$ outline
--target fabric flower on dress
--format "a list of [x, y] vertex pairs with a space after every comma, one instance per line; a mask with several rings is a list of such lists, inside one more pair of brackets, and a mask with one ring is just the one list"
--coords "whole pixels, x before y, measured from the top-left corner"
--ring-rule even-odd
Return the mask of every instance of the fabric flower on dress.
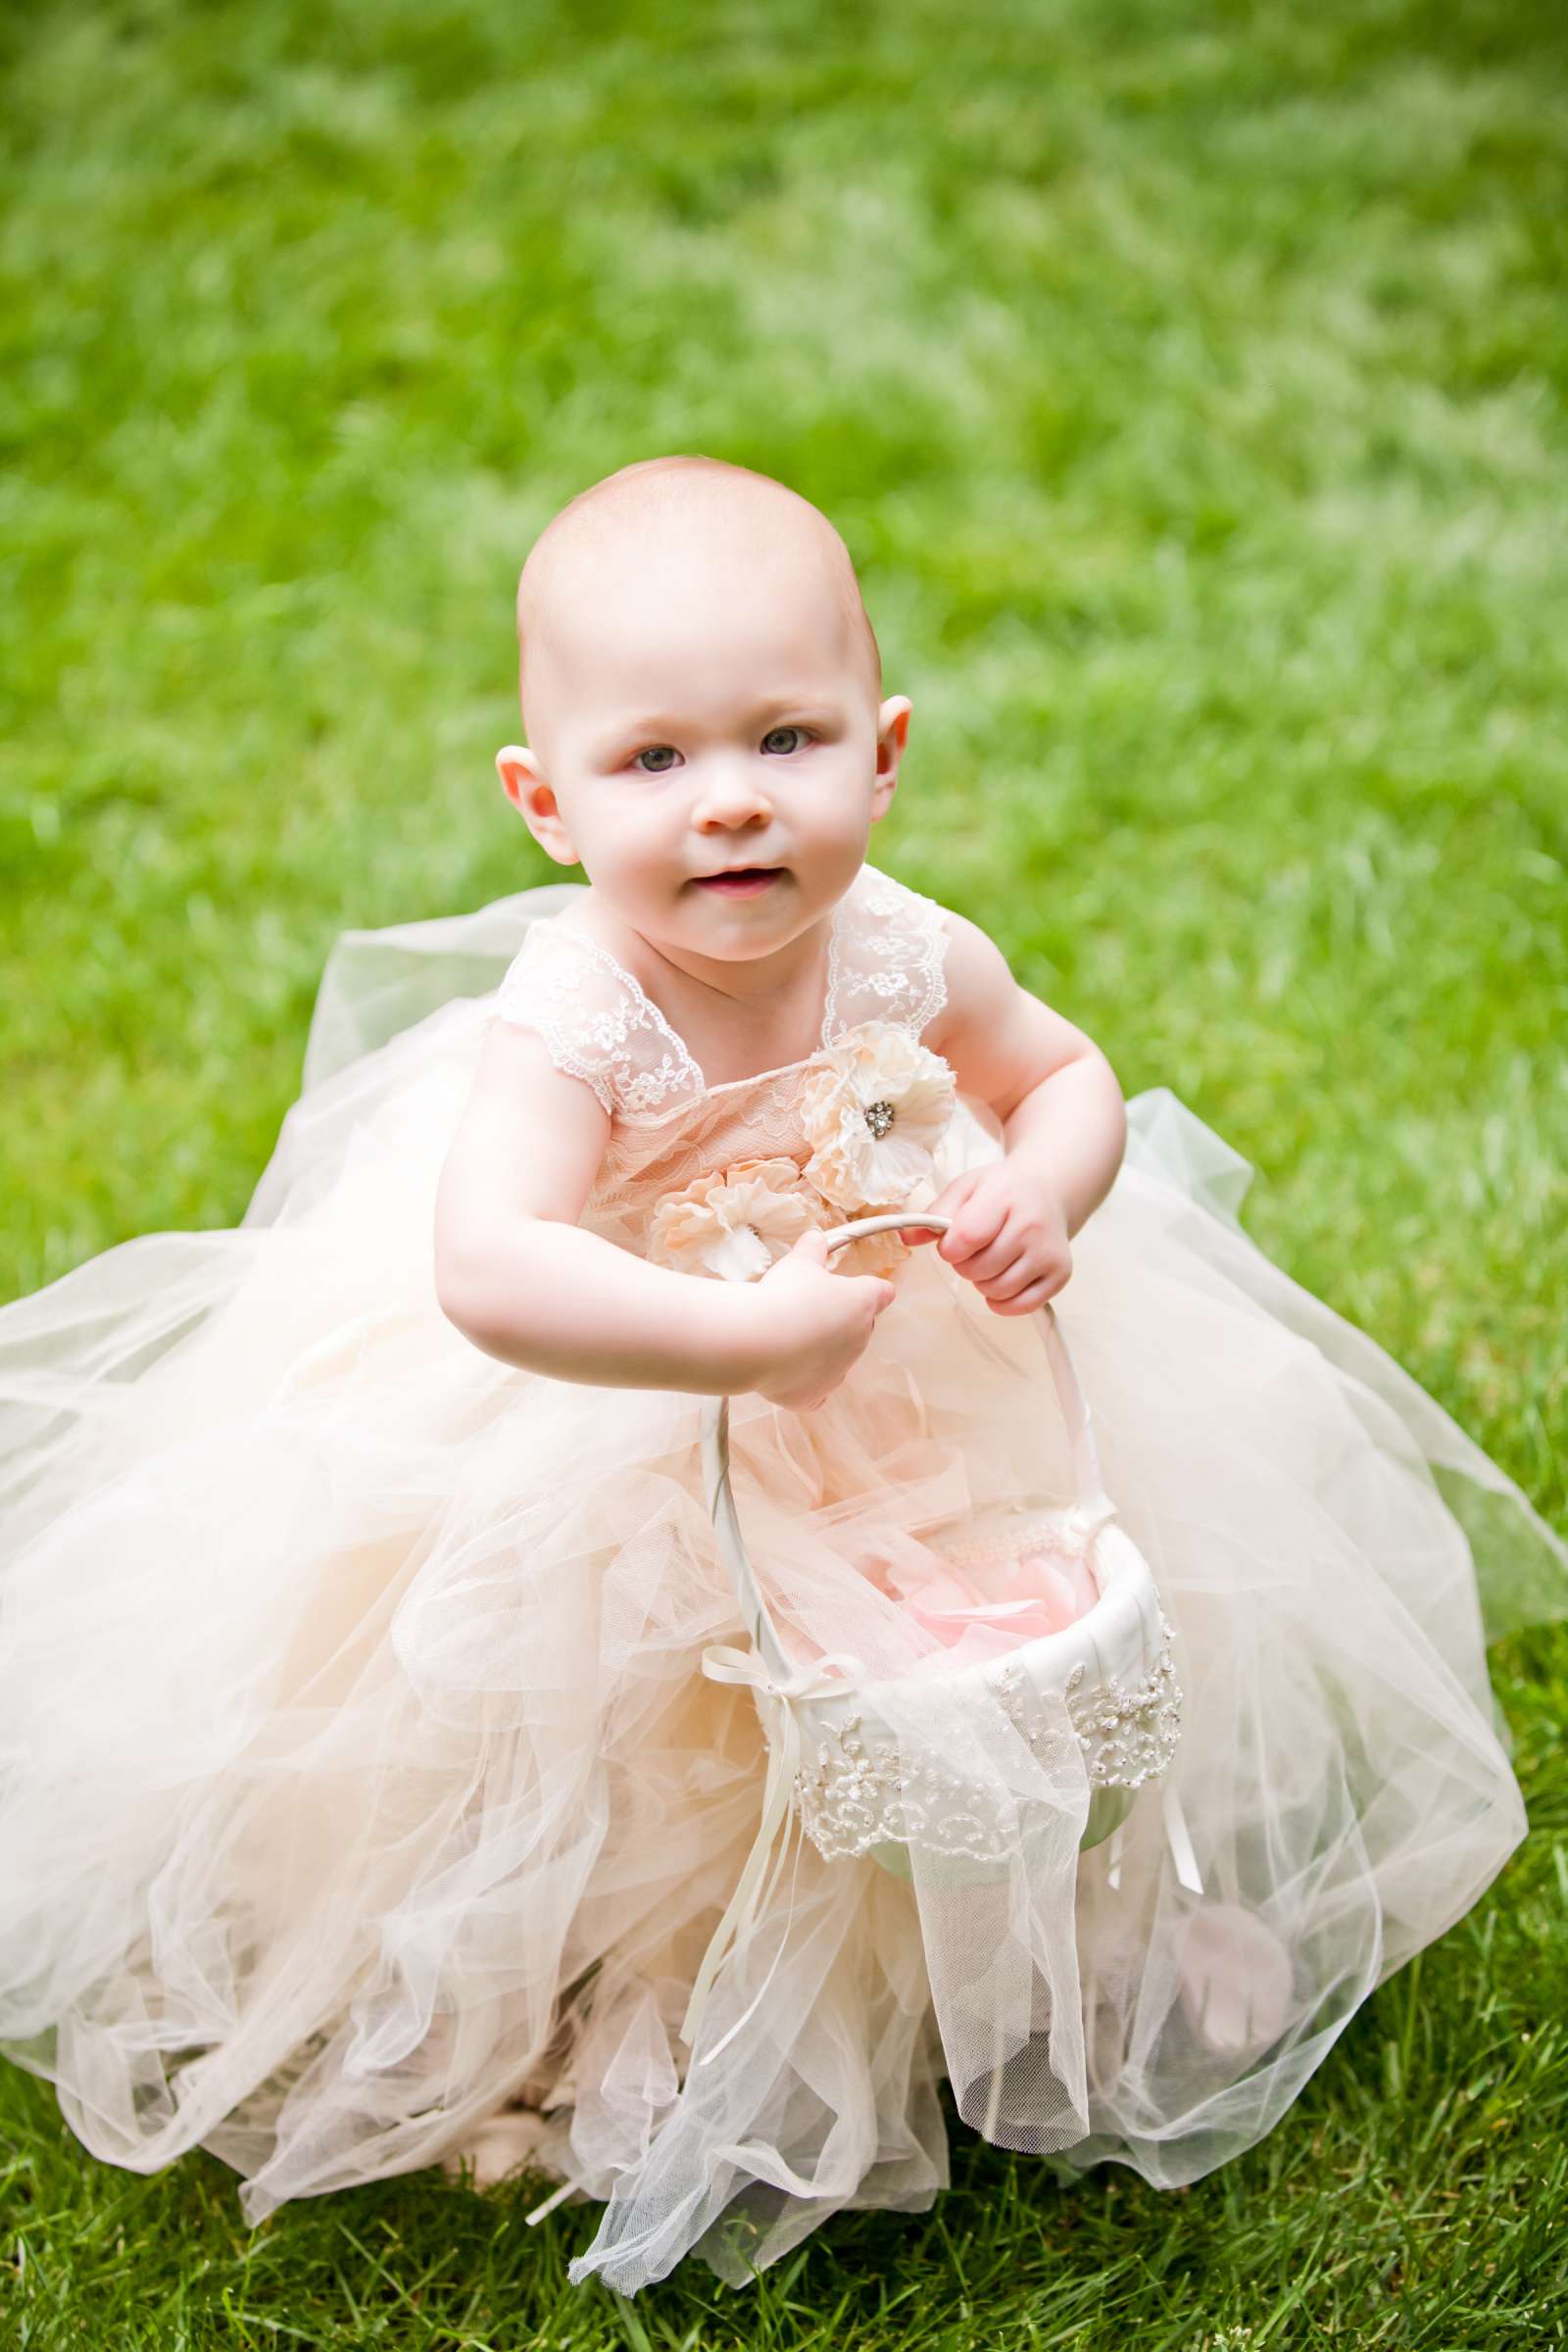
[[790, 1250], [809, 1226], [825, 1227], [834, 1220], [814, 1190], [803, 1182], [800, 1166], [787, 1155], [738, 1161], [722, 1169], [705, 1173], [680, 1190], [664, 1195], [656, 1204], [650, 1220], [646, 1253], [649, 1261], [677, 1270], [744, 1281], [757, 1278]]
[[[803, 1127], [813, 1148], [804, 1173], [828, 1201], [848, 1212], [854, 1204], [872, 1200], [904, 1207], [934, 1175], [934, 1156], [956, 1107], [956, 1086], [952, 1066], [896, 1023], [871, 1019], [848, 1030], [836, 1046], [824, 1049], [805, 1074], [800, 1108]], [[916, 1205], [927, 1203], [935, 1195], [928, 1189]]]

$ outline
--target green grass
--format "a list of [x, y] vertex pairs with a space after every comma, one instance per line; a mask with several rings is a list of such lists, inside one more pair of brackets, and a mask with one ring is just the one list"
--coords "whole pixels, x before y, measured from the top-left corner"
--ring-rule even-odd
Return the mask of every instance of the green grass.
[[[1248, 1222], [1280, 1263], [1387, 1345], [1562, 1525], [1568, 1512], [1568, 21], [1553, 0], [1015, 0], [533, 5], [533, 0], [128, 0], [8, 11], [0, 196], [0, 1298], [30, 1290], [138, 1231], [237, 1222], [295, 1089], [314, 984], [336, 929], [433, 915], [558, 876], [499, 796], [492, 752], [515, 733], [510, 594], [532, 534], [580, 486], [637, 456], [696, 448], [779, 473], [844, 529], [912, 730], [898, 800], [872, 857], [987, 926], [1026, 982], [1102, 1041], [1129, 1089], [1167, 1083], [1260, 1167]], [[432, 2173], [284, 2208], [252, 2236], [223, 2165], [200, 2152], [147, 2181], [85, 2157], [40, 2083], [7, 2068], [0, 2090], [0, 2344], [277, 2347], [772, 2346], [1504, 2347], [1565, 2340], [1568, 2085], [1568, 1640], [1538, 1634], [1494, 1652], [1534, 1829], [1487, 1901], [1370, 2002], [1268, 2141], [1185, 2193], [1160, 2196], [1114, 2168], [1070, 2190], [954, 2126], [954, 2188], [925, 2218], [838, 2217], [742, 2295], [695, 2262], [628, 2306], [564, 2280], [592, 2216], [571, 2206], [524, 2230], [530, 2184], [480, 2201]]]

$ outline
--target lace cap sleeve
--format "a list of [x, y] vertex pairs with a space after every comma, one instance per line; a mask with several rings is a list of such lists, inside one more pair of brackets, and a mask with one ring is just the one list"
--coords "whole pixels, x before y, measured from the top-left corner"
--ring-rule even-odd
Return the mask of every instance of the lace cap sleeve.
[[916, 1040], [948, 1002], [945, 961], [950, 910], [892, 875], [866, 864], [858, 880], [856, 917], [848, 927], [838, 956], [824, 1025], [825, 1043], [836, 1043], [846, 1030], [868, 1019], [890, 1020], [907, 1028]]
[[616, 1063], [624, 1067], [627, 1036], [636, 1011], [618, 975], [596, 957], [581, 936], [563, 930], [551, 919], [531, 922], [520, 947], [499, 985], [494, 1010], [496, 1019], [534, 1030], [544, 1040], [554, 1066], [588, 1083], [606, 1111], [612, 1115], [617, 1107]]
[[532, 923], [497, 991], [495, 1017], [534, 1029], [544, 1040], [555, 1066], [588, 1083], [610, 1115], [633, 1120], [660, 1113], [666, 1103], [700, 1094], [702, 1073], [639, 984], [600, 943], [550, 918]]

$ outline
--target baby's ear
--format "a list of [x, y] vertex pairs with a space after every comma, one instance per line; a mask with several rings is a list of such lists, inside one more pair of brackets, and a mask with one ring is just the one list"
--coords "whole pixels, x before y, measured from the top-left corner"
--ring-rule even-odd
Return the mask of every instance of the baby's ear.
[[899, 768], [906, 746], [911, 705], [908, 698], [900, 696], [886, 699], [879, 709], [875, 782], [877, 789], [873, 805], [873, 818], [880, 818], [890, 804], [896, 787]]
[[503, 788], [511, 802], [521, 810], [523, 793], [532, 785], [542, 784], [545, 780], [535, 756], [527, 749], [514, 745], [508, 745], [500, 750], [496, 757], [496, 766]]
[[561, 813], [554, 793], [535, 755], [520, 746], [509, 745], [496, 754], [496, 767], [507, 797], [521, 815], [536, 839], [556, 862], [570, 866], [581, 862]]

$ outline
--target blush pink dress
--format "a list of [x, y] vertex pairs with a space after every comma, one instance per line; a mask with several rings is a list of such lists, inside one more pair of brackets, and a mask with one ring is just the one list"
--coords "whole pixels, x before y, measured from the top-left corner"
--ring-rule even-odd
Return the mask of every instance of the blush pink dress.
[[[801, 1843], [748, 1952], [713, 1986], [714, 2029], [752, 2013], [712, 2065], [694, 2064], [678, 2031], [702, 1957], [757, 1836], [766, 1750], [754, 1695], [698, 1670], [705, 1646], [745, 1639], [702, 1490], [698, 1396], [576, 1384], [499, 1363], [442, 1317], [431, 1278], [433, 1193], [488, 1022], [527, 1023], [612, 1113], [608, 1150], [581, 1222], [616, 1248], [644, 1251], [662, 1203], [747, 1162], [810, 1164], [822, 1070], [864, 1023], [912, 1054], [944, 1004], [945, 909], [868, 864], [837, 908], [818, 1051], [801, 1063], [712, 1088], [631, 974], [568, 920], [576, 884], [528, 890], [472, 914], [340, 940], [314, 1019], [303, 1091], [240, 1227], [132, 1240], [0, 1314], [0, 2050], [53, 2083], [69, 2126], [99, 2159], [150, 2173], [199, 2144], [235, 2169], [252, 2225], [285, 2202], [431, 2165], [510, 2098], [542, 2110], [541, 2157], [583, 2224], [571, 2272], [632, 2293], [694, 2250], [740, 2282], [845, 2207], [926, 2208], [949, 2180], [943, 2098], [996, 2142], [1078, 2170], [1110, 2157], [1162, 2186], [1188, 2182], [1270, 2131], [1373, 1986], [1476, 1902], [1526, 1824], [1486, 1668], [1487, 1634], [1562, 1610], [1568, 1553], [1519, 1492], [1380, 1349], [1269, 1263], [1236, 1222], [1246, 1166], [1167, 1092], [1137, 1098], [1123, 1172], [1084, 1231], [1058, 1312], [1096, 1420], [1105, 1488], [1157, 1581], [1183, 1698], [1172, 1765], [1200, 1890], [1141, 1800], [1115, 1843], [1081, 1844], [1090, 1790], [1073, 1754], [1037, 1766], [1003, 1725], [983, 1730], [997, 1772], [1037, 1777], [1035, 1830], [978, 1886], [919, 1855], [906, 1874]], [[943, 1539], [994, 1505], [1062, 1493], [1068, 1452], [1033, 1319], [1000, 1317], [925, 1245], [893, 1259], [897, 1297], [843, 1385], [811, 1414], [731, 1399], [731, 1482], [754, 1562], [801, 1650], [849, 1649], [890, 1670], [1010, 1634]], [[912, 1202], [1004, 1149], [996, 1116], [956, 1089]], [[1035, 1595], [1054, 1624], [1085, 1604], [1070, 1583]]]

